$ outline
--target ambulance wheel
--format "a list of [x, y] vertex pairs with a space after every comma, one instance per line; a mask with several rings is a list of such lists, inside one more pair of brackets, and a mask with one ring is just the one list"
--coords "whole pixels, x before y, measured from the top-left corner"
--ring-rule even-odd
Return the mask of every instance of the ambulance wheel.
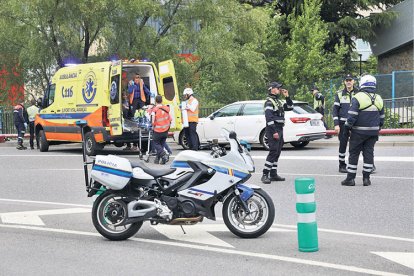
[[96, 155], [97, 151], [99, 150], [100, 146], [96, 141], [92, 132], [87, 132], [85, 135], [85, 149], [86, 153], [88, 156], [92, 156]]
[[46, 138], [45, 134], [43, 130], [40, 130], [39, 133], [39, 148], [40, 152], [47, 152], [49, 148], [49, 143]]

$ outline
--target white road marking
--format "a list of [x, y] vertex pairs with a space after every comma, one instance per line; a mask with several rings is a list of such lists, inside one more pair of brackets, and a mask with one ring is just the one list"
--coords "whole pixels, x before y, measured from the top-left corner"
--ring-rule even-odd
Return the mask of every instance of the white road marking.
[[[396, 240], [401, 241], [414, 242], [414, 239], [399, 237], [390, 236], [374, 234], [354, 232], [346, 231], [331, 229], [318, 228], [318, 231], [349, 235], [362, 236], [373, 238], [386, 239]], [[7, 202], [28, 203], [33, 204], [64, 206], [82, 207], [91, 208], [93, 207], [90, 205], [72, 204], [68, 203], [52, 202], [41, 201], [25, 200], [12, 199], [0, 198], [0, 201]], [[273, 226], [292, 229], [296, 229], [298, 227], [295, 225], [277, 224], [273, 224]], [[216, 217], [216, 220], [224, 220], [220, 217]]]
[[[338, 264], [303, 259], [291, 257], [252, 252], [229, 249], [220, 247], [220, 248], [208, 246], [188, 244], [175, 242], [138, 238], [131, 238], [128, 240], [144, 243], [172, 246], [194, 249], [222, 254], [236, 255], [248, 257], [252, 257], [284, 262], [300, 264], [339, 270], [376, 275], [404, 275], [390, 272], [376, 270]], [[77, 235], [99, 237], [100, 235], [96, 233], [61, 229], [45, 228], [43, 227], [10, 225], [0, 224], [0, 227], [7, 228], [31, 230], [57, 233]]]
[[[281, 160], [309, 160], [330, 161], [338, 161], [338, 156], [316, 156], [312, 155], [306, 156], [289, 156], [283, 155], [278, 159]], [[375, 156], [375, 161], [386, 162], [414, 162], [414, 157], [412, 156], [405, 157], [399, 156]], [[255, 155], [251, 157], [254, 159], [263, 159], [263, 160], [267, 158], [267, 156], [259, 156]], [[361, 156], [358, 160], [363, 160]]]
[[[372, 238], [385, 239], [395, 240], [407, 242], [414, 242], [414, 239], [398, 237], [382, 235], [365, 233], [347, 231], [337, 230], [330, 229], [318, 228], [318, 231], [323, 232], [333, 233], [340, 234], [351, 235], [368, 237]], [[279, 227], [284, 227], [292, 229], [296, 229], [298, 227], [295, 225], [275, 224], [273, 224], [274, 226]]]
[[226, 247], [235, 248], [232, 245], [208, 233], [207, 227], [200, 227], [200, 225], [184, 226], [183, 227], [186, 233], [184, 234], [180, 226], [176, 225], [164, 225], [158, 224], [160, 225], [152, 226], [153, 229], [157, 230], [157, 231], [170, 239], [175, 240], [183, 241], [187, 242], [198, 243], [214, 246]]
[[49, 215], [73, 214], [82, 213], [90, 213], [92, 209], [86, 208], [70, 208], [66, 209], [62, 209], [40, 210], [36, 211], [16, 212], [0, 213], [0, 218], [3, 223], [14, 224], [37, 225], [45, 225], [43, 221], [41, 220], [40, 216]]
[[[186, 226], [184, 225], [183, 227], [186, 233], [185, 235], [181, 228], [177, 225], [167, 225], [159, 224], [151, 227], [170, 239], [188, 242], [205, 244], [214, 246], [229, 247], [235, 247], [207, 232], [229, 232], [229, 231], [225, 224], [202, 223], [196, 225]], [[294, 230], [278, 228], [270, 228], [267, 232], [297, 232]]]
[[[338, 156], [334, 155], [335, 156], [317, 156], [313, 155], [301, 156], [290, 156], [282, 155], [279, 160], [306, 160], [329, 161], [338, 161]], [[375, 156], [375, 161], [384, 162], [414, 162], [414, 156]], [[42, 158], [47, 157], [80, 157], [83, 155], [79, 154], [63, 155], [59, 154], [35, 155], [36, 154], [30, 155], [32, 154], [22, 155], [8, 154], [4, 154], [0, 156], [1, 157], [38, 157]], [[253, 160], [254, 159], [262, 160], [266, 159], [267, 155], [252, 155]], [[130, 158], [139, 157], [132, 155], [127, 155], [124, 157]], [[363, 160], [361, 156], [358, 160]], [[169, 157], [174, 157], [173, 155]]]
[[92, 208], [92, 206], [90, 205], [77, 204], [67, 203], [54, 202], [40, 201], [26, 200], [12, 199], [0, 198], [0, 202], [2, 201], [7, 202], [26, 203], [35, 204], [39, 204], [63, 206], [83, 207], [87, 207]]
[[[280, 174], [281, 176], [285, 175], [300, 176], [304, 176], [331, 177], [338, 177], [345, 178], [346, 176], [346, 174], [319, 174], [311, 173], [313, 174], [294, 173], [285, 173], [281, 172]], [[414, 180], [414, 178], [412, 177], [402, 177], [384, 176], [380, 176], [372, 175], [369, 177], [376, 179], [393, 179], [410, 180]], [[252, 173], [255, 175], [262, 175], [262, 172], [255, 172], [257, 173]], [[362, 176], [360, 175], [355, 176], [358, 178], [362, 178]], [[406, 184], [414, 184], [414, 182], [409, 182]]]
[[372, 253], [380, 256], [389, 260], [400, 264], [410, 268], [414, 270], [414, 253], [412, 252], [370, 252]]

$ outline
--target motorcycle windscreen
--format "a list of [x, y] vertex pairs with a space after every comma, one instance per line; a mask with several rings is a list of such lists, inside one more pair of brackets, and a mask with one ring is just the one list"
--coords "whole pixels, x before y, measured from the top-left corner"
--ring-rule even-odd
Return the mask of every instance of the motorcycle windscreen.
[[109, 95], [110, 99], [110, 105], [108, 109], [108, 116], [110, 128], [110, 132], [112, 136], [121, 135], [123, 131], [122, 124], [122, 106], [121, 83], [122, 63], [120, 60], [113, 62], [111, 67]]
[[170, 114], [172, 118], [170, 127], [170, 131], [174, 131], [182, 129], [181, 116], [181, 111], [179, 107], [179, 102], [180, 102], [176, 78], [174, 65], [172, 60], [167, 60], [159, 63], [159, 67], [160, 85], [159, 94], [163, 96], [163, 104], [170, 106]]

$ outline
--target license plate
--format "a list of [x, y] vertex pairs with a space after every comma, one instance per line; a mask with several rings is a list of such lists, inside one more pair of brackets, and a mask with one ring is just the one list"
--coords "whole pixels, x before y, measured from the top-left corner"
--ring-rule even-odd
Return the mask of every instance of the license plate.
[[310, 125], [313, 126], [319, 126], [321, 122], [322, 121], [317, 119], [313, 119], [310, 121]]

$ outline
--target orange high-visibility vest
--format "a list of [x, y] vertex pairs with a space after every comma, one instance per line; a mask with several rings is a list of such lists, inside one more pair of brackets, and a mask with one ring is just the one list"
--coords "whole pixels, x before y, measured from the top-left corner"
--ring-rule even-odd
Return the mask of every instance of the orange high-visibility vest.
[[[188, 122], [198, 122], [199, 116], [199, 103], [194, 111], [194, 112], [189, 109], [187, 111], [188, 118]], [[190, 106], [195, 99], [192, 95], [188, 101], [188, 103]]]
[[160, 133], [168, 131], [170, 127], [171, 119], [169, 114], [170, 108], [167, 106], [162, 105], [164, 106], [157, 106], [153, 108], [153, 113], [154, 111], [155, 115], [153, 126], [154, 131]]

